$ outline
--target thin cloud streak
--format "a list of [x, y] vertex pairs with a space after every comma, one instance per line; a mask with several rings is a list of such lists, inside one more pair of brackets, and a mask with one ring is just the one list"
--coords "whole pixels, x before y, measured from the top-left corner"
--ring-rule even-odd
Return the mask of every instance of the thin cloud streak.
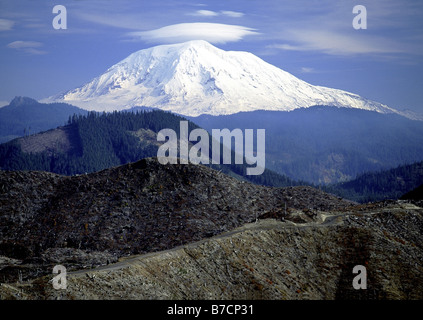
[[331, 31], [319, 30], [290, 30], [285, 32], [287, 43], [268, 45], [268, 48], [292, 51], [316, 51], [332, 55], [347, 55], [370, 54], [381, 54], [404, 53], [404, 49], [400, 44], [381, 37], [369, 35], [368, 36], [356, 35]]
[[[269, 54], [276, 54], [278, 50], [312, 52], [335, 56], [355, 56], [367, 54], [371, 57], [381, 57], [402, 58], [406, 55], [423, 55], [421, 41], [415, 41], [410, 37], [418, 34], [422, 34], [423, 30], [422, 20], [416, 17], [423, 15], [423, 6], [412, 1], [401, 2], [390, 0], [364, 0], [359, 3], [367, 7], [367, 22], [368, 28], [364, 30], [353, 30], [352, 21], [356, 15], [351, 11], [357, 3], [351, 0], [336, 2], [325, 0], [321, 1], [318, 6], [310, 7], [311, 2], [307, 0], [299, 0], [295, 2], [288, 2], [275, 8], [275, 14], [268, 20], [263, 20], [259, 28], [266, 36], [265, 40], [270, 42], [267, 46]], [[284, 15], [285, 19], [274, 19], [278, 12]]]
[[219, 15], [219, 13], [213, 11], [207, 10], [199, 10], [193, 13], [188, 14], [194, 16], [209, 17], [214, 17]]
[[227, 10], [223, 10], [219, 12], [208, 10], [198, 10], [193, 13], [189, 13], [188, 15], [202, 17], [210, 17], [225, 16], [235, 18], [239, 18], [244, 16], [244, 13], [240, 12]]
[[306, 67], [302, 67], [301, 69], [301, 73], [314, 73], [316, 72], [314, 68]]
[[240, 12], [230, 11], [221, 11], [222, 14], [227, 16], [235, 18], [239, 18], [245, 15], [243, 14], [245, 13]]
[[12, 30], [13, 27], [15, 23], [14, 22], [14, 21], [6, 19], [0, 19], [0, 31], [7, 31]]
[[16, 41], [9, 43], [7, 46], [8, 48], [19, 49], [33, 47], [38, 47], [42, 46], [42, 44], [41, 42], [33, 41]]
[[104, 14], [104, 15], [82, 12], [78, 12], [77, 16], [78, 18], [88, 22], [103, 25], [117, 28], [128, 29], [139, 29], [145, 27], [145, 19], [140, 15], [113, 14]]
[[47, 52], [42, 50], [36, 49], [43, 46], [44, 45], [40, 42], [34, 41], [22, 41], [18, 40], [10, 43], [6, 45], [8, 48], [18, 50], [29, 54], [38, 55], [46, 54]]

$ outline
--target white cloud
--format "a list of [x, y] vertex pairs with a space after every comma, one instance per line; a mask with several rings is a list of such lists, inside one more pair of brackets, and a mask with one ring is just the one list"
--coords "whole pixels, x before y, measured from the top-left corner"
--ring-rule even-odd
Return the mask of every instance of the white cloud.
[[296, 46], [289, 44], [283, 43], [285, 44], [277, 44], [267, 45], [266, 48], [273, 49], [278, 49], [290, 51], [305, 51], [306, 49], [300, 46]]
[[20, 50], [27, 53], [37, 55], [46, 54], [47, 52], [42, 50], [36, 49], [43, 46], [44, 45], [40, 42], [34, 41], [15, 41], [8, 44], [7, 43], [7, 47], [13, 49]]
[[4, 19], [0, 19], [0, 31], [6, 31], [11, 30], [14, 24], [14, 22], [10, 20]]
[[218, 13], [213, 11], [207, 10], [197, 10], [199, 11], [195, 11], [197, 12], [190, 14], [195, 16], [212, 17], [217, 16], [220, 14]]
[[191, 40], [204, 40], [213, 43], [222, 43], [238, 41], [249, 35], [255, 35], [260, 34], [254, 29], [237, 25], [231, 25], [215, 23], [181, 23], [167, 26], [157, 29], [146, 31], [132, 32], [128, 34], [133, 37], [141, 40], [150, 42], [167, 43], [183, 42]]
[[222, 14], [230, 17], [238, 18], [244, 16], [244, 13], [232, 11], [221, 11]]
[[193, 13], [188, 14], [194, 16], [208, 17], [225, 16], [234, 18], [238, 18], [244, 16], [244, 13], [233, 11], [223, 10], [219, 12], [217, 12], [209, 10], [198, 10]]
[[27, 53], [35, 55], [42, 55], [47, 54], [47, 51], [35, 49], [33, 48], [26, 48], [28, 49], [23, 50]]
[[42, 45], [42, 43], [34, 41], [15, 41], [10, 43], [6, 46], [9, 48], [17, 49], [28, 48], [33, 47], [31, 48], [37, 47], [41, 47]]

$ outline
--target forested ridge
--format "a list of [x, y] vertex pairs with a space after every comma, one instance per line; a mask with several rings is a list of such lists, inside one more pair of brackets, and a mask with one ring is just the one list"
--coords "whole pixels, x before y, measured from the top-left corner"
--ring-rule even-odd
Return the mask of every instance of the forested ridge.
[[[67, 130], [72, 136], [73, 146], [70, 152], [52, 152], [26, 153], [21, 150], [19, 139], [0, 145], [0, 168], [4, 170], [33, 170], [48, 171], [60, 174], [71, 175], [93, 172], [139, 160], [143, 158], [157, 156], [158, 145], [150, 143], [142, 143], [134, 133], [139, 129], [150, 130], [155, 133], [165, 128], [172, 129], [179, 135], [180, 121], [187, 119], [164, 111], [156, 110], [154, 111], [120, 112], [104, 113], [90, 112], [86, 115], [74, 115], [68, 118]], [[307, 183], [297, 182], [266, 169], [262, 175], [254, 176], [246, 176], [247, 165], [208, 165], [227, 174], [259, 184], [273, 186], [290, 186]], [[189, 121], [188, 126], [189, 131], [200, 127]]]
[[[90, 112], [86, 115], [74, 115], [69, 117], [65, 131], [71, 136], [72, 146], [67, 152], [61, 152], [55, 149], [46, 152], [28, 153], [21, 150], [21, 138], [0, 145], [0, 168], [4, 170], [32, 170], [47, 171], [65, 175], [73, 175], [93, 172], [139, 160], [143, 158], [157, 156], [158, 144], [156, 140], [156, 133], [165, 128], [174, 130], [179, 137], [180, 121], [187, 119], [174, 114], [158, 110], [152, 111], [122, 112], [103, 113]], [[360, 202], [366, 202], [398, 198], [423, 183], [423, 162], [417, 162], [413, 164], [402, 165], [388, 170], [370, 171], [359, 175], [354, 179], [345, 182], [326, 185], [320, 184], [321, 188], [338, 196]], [[216, 165], [207, 165], [239, 179], [262, 185], [282, 187], [300, 185], [314, 185], [307, 182], [294, 180], [271, 170], [266, 169], [262, 175], [252, 176], [246, 175], [247, 164]], [[144, 141], [134, 133], [141, 129], [150, 131], [152, 141]], [[198, 127], [195, 123], [188, 121], [188, 128], [189, 132]], [[271, 143], [272, 139], [266, 137], [266, 144]], [[211, 142], [209, 154], [212, 155]]]
[[354, 179], [361, 174], [394, 168], [400, 165], [409, 164], [423, 160], [423, 121], [415, 121], [393, 114], [381, 114], [364, 110], [323, 106], [317, 106], [308, 108], [294, 110], [290, 112], [262, 111], [244, 112], [226, 116], [214, 116], [204, 115], [194, 118], [190, 118], [193, 122], [208, 130], [216, 128], [266, 129], [266, 167], [296, 180], [303, 180], [317, 185], [321, 184], [325, 185]]
[[325, 191], [333, 193], [346, 198], [360, 202], [367, 202], [391, 199], [397, 199], [406, 193], [423, 184], [423, 161], [401, 166], [389, 170], [373, 172], [369, 172], [358, 176], [357, 178], [353, 180], [324, 187]]
[[65, 103], [40, 103], [33, 99], [26, 97], [15, 97], [8, 105], [0, 108], [0, 143], [6, 142], [16, 138], [48, 130], [65, 124], [69, 116], [70, 115], [77, 114], [86, 115], [87, 111]]

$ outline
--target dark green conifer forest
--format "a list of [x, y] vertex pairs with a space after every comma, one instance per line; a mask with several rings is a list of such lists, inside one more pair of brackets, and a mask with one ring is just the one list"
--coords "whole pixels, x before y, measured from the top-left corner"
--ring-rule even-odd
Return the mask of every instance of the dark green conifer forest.
[[[120, 112], [104, 113], [90, 112], [86, 115], [74, 115], [69, 118], [67, 125], [72, 133], [74, 145], [71, 152], [49, 154], [45, 152], [29, 154], [22, 152], [17, 140], [0, 145], [0, 168], [4, 170], [39, 170], [52, 172], [65, 175], [73, 175], [93, 172], [139, 160], [143, 158], [157, 156], [158, 145], [142, 143], [133, 133], [139, 129], [150, 130], [156, 133], [165, 128], [173, 129], [179, 137], [180, 123], [185, 118], [166, 112], [157, 110], [157, 111]], [[257, 184], [282, 187], [303, 184], [266, 169], [262, 175], [254, 176], [246, 176], [247, 166], [238, 164], [224, 165], [213, 165], [208, 166], [225, 173]], [[188, 127], [189, 132], [199, 127], [190, 121]]]

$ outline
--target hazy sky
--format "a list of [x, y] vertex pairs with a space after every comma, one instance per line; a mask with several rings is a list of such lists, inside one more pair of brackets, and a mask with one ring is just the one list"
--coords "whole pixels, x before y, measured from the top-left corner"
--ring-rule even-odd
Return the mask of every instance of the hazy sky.
[[[225, 50], [241, 50], [251, 52], [268, 62], [312, 84], [342, 89], [399, 109], [410, 109], [423, 113], [423, 1], [411, 0], [363, 0], [349, 1], [283, 0], [143, 1], [115, 0], [0, 0], [0, 105], [5, 105], [16, 96], [26, 96], [39, 99], [72, 89], [89, 81], [135, 51], [160, 44], [180, 42], [195, 39], [204, 39]], [[356, 4], [365, 6], [367, 13], [367, 29], [356, 30], [353, 26], [353, 8]], [[52, 21], [58, 15], [52, 12], [54, 5], [63, 5], [67, 12], [67, 29], [54, 29]]]

